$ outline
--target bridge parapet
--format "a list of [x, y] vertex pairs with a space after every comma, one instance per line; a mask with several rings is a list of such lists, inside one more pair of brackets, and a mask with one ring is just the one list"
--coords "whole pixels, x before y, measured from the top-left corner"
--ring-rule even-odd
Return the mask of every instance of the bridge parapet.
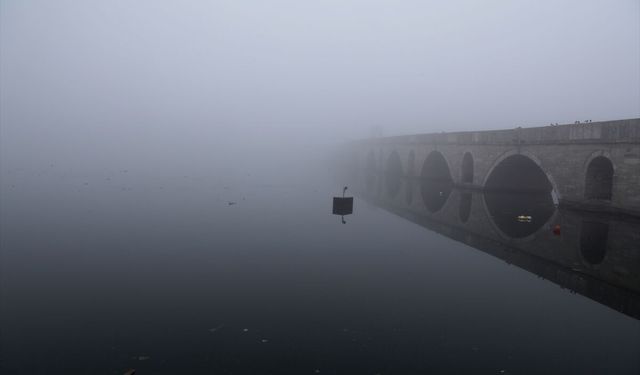
[[377, 142], [383, 144], [393, 143], [412, 144], [468, 145], [503, 145], [526, 144], [546, 144], [615, 143], [640, 143], [640, 119], [620, 120], [549, 126], [526, 128], [519, 127], [514, 129], [447, 133], [434, 133], [387, 137], [368, 140], [367, 142]]

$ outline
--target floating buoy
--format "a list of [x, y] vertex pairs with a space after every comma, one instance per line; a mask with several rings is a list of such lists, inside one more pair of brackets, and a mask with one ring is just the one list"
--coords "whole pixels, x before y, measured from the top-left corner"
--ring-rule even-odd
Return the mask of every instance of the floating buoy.
[[346, 197], [344, 196], [347, 189], [346, 185], [343, 190], [343, 197], [333, 197], [333, 214], [342, 216], [342, 224], [347, 224], [343, 217], [346, 215], [352, 214], [353, 210], [353, 197]]
[[554, 235], [559, 236], [561, 233], [561, 228], [559, 224], [557, 224], [553, 227], [552, 231]]

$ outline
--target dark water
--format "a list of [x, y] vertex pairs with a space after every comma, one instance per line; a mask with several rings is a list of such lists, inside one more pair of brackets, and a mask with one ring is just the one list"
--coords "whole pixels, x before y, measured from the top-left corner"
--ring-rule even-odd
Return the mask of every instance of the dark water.
[[[347, 225], [331, 214], [331, 198], [342, 190], [322, 174], [309, 178], [227, 180], [183, 176], [162, 180], [135, 178], [135, 171], [116, 171], [98, 177], [52, 173], [36, 177], [19, 171], [2, 181], [1, 241], [0, 370], [1, 374], [121, 374], [134, 367], [138, 374], [465, 374], [640, 374], [640, 321], [626, 314], [460, 242], [430, 230], [356, 197], [354, 214], [346, 217]], [[479, 197], [452, 193], [448, 199], [460, 199], [460, 217], [475, 219], [471, 206]], [[403, 192], [400, 198], [410, 200], [411, 191]]]

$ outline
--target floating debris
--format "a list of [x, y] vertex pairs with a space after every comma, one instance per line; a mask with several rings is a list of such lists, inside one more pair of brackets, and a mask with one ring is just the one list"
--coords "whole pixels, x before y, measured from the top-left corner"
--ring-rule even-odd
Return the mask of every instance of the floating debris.
[[133, 375], [137, 372], [136, 371], [135, 369], [129, 369], [131, 370], [127, 370], [123, 375]]
[[222, 324], [218, 326], [210, 329], [209, 330], [210, 333], [214, 333], [220, 329], [224, 327], [224, 324]]
[[516, 217], [516, 218], [518, 222], [531, 222], [532, 220], [532, 216], [524, 215], [520, 215]]
[[263, 339], [265, 338], [261, 339], [261, 342], [264, 343], [268, 343], [269, 340], [267, 339]]
[[229, 206], [234, 205], [238, 204], [236, 203], [238, 202], [229, 201], [228, 204]]
[[243, 332], [247, 332], [250, 330], [248, 328], [244, 328], [243, 331]]

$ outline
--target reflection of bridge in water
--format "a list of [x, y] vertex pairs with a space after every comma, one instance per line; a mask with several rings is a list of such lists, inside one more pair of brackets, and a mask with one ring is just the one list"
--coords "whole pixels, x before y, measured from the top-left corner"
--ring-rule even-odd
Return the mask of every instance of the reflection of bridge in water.
[[346, 169], [352, 184], [362, 197], [375, 204], [424, 227], [488, 253], [640, 320], [640, 119], [631, 120], [488, 132], [440, 134], [395, 137], [356, 142], [347, 149], [349, 163]]

